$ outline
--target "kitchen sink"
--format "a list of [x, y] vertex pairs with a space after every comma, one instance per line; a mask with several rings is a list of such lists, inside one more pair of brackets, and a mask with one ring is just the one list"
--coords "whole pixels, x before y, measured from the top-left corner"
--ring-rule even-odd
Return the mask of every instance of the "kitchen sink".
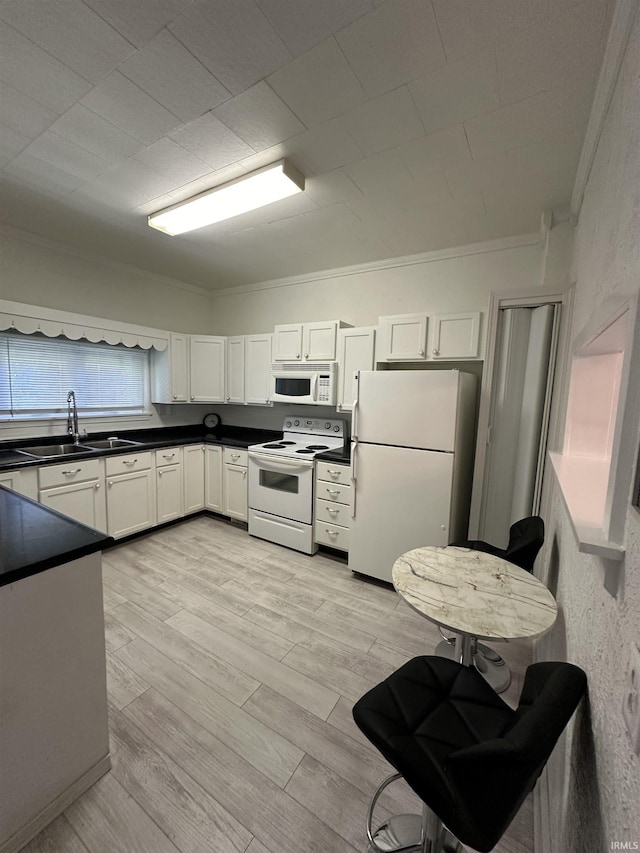
[[87, 445], [63, 444], [58, 444], [54, 445], [48, 445], [20, 448], [17, 452], [30, 456], [44, 458], [69, 455], [80, 453], [91, 452], [94, 448]]
[[131, 446], [139, 446], [143, 443], [135, 441], [116, 438], [111, 438], [104, 440], [89, 441], [84, 444], [87, 449], [104, 450], [120, 448], [125, 448]]

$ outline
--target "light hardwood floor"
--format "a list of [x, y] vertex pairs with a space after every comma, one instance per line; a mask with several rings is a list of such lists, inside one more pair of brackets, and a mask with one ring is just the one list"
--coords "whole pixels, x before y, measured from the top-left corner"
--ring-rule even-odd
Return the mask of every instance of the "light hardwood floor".
[[[233, 853], [365, 853], [365, 814], [370, 795], [391, 769], [354, 725], [350, 711], [355, 700], [410, 657], [432, 651], [440, 636], [435, 628], [403, 604], [393, 590], [353, 576], [344, 562], [319, 554], [313, 558], [249, 537], [244, 528], [203, 515], [111, 549], [103, 557], [105, 620], [110, 716], [112, 769], [25, 848], [26, 853]], [[530, 797], [496, 851], [503, 853], [532, 853], [533, 820]], [[397, 782], [379, 803], [379, 819], [398, 811], [420, 811], [414, 794]], [[516, 699], [531, 650], [524, 642], [499, 646], [516, 675], [506, 698]]]

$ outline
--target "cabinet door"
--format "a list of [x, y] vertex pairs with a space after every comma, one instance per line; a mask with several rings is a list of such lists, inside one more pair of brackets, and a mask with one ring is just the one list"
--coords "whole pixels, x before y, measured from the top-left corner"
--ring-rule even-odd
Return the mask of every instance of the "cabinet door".
[[204, 447], [201, 445], [185, 446], [183, 453], [183, 498], [184, 515], [204, 509], [205, 482], [204, 469]]
[[0, 474], [0, 484], [34, 500], [38, 499], [37, 468], [28, 468], [21, 471], [5, 471]]
[[221, 446], [205, 445], [205, 508], [220, 512], [223, 512], [223, 483], [222, 464], [223, 450]]
[[231, 403], [244, 403], [245, 399], [245, 338], [242, 336], [227, 338], [227, 344], [226, 359], [227, 363], [226, 392], [226, 402]]
[[303, 360], [313, 362], [322, 362], [335, 360], [336, 356], [336, 345], [337, 325], [337, 321], [320, 322], [308, 323], [303, 325]]
[[288, 324], [275, 326], [273, 336], [273, 356], [275, 361], [300, 361], [302, 358], [302, 324]]
[[250, 404], [268, 404], [270, 395], [270, 370], [272, 358], [272, 336], [268, 334], [247, 336], [245, 340], [245, 403]]
[[171, 334], [169, 347], [170, 381], [170, 389], [171, 401], [176, 402], [186, 402], [188, 398], [188, 365], [187, 336], [183, 335]]
[[41, 490], [39, 494], [39, 502], [83, 524], [101, 531], [106, 532], [106, 511], [104, 489], [99, 481], [87, 481], [89, 482], [74, 483], [49, 489]]
[[356, 382], [358, 371], [363, 370], [373, 370], [374, 361], [375, 329], [371, 327], [340, 330], [338, 334], [338, 394], [337, 407], [339, 411], [351, 411], [356, 397]]
[[154, 472], [150, 470], [144, 470], [121, 475], [107, 477], [107, 511], [108, 533], [116, 538], [126, 536], [155, 525], [155, 483]]
[[224, 498], [224, 514], [236, 519], [247, 521], [247, 516], [248, 499], [247, 490], [247, 467], [239, 466], [228, 464], [224, 464], [224, 486], [223, 490]]
[[478, 357], [480, 321], [480, 312], [466, 312], [461, 313], [433, 316], [433, 322], [432, 343], [430, 357], [436, 360], [469, 359]]
[[417, 361], [426, 360], [428, 319], [426, 315], [400, 315], [391, 317], [381, 318], [380, 331], [382, 338], [382, 358], [391, 361]]
[[182, 517], [182, 476], [181, 465], [162, 466], [156, 470], [157, 518], [157, 525]]
[[225, 345], [226, 341], [225, 337], [191, 336], [189, 342], [190, 402], [225, 402]]

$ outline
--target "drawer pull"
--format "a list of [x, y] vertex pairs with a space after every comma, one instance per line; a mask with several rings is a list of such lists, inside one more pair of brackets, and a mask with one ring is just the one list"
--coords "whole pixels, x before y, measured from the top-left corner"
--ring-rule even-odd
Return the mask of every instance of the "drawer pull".
[[337, 515], [339, 512], [339, 510], [334, 508], [326, 507], [327, 512], [333, 515]]
[[338, 537], [339, 533], [338, 531], [331, 530], [327, 528], [325, 528], [325, 532], [330, 536]]
[[136, 459], [130, 460], [122, 460], [123, 464], [128, 465], [135, 465], [138, 461], [137, 457]]
[[100, 487], [100, 483], [96, 483], [94, 487], [97, 491]]
[[325, 490], [330, 494], [334, 495], [338, 495], [341, 494], [341, 490], [330, 489], [328, 488]]
[[328, 469], [328, 474], [333, 477], [339, 477], [340, 475], [340, 471], [336, 471], [334, 470]]
[[231, 456], [233, 460], [236, 460], [240, 458], [240, 455], [236, 453], [232, 453]]
[[172, 459], [175, 455], [175, 453], [171, 453], [169, 454], [163, 454], [163, 458], [166, 459]]
[[108, 482], [109, 487], [112, 487], [114, 483], [113, 482], [112, 480]]
[[158, 476], [161, 477], [163, 473], [163, 471], [161, 470], [158, 471]]
[[63, 470], [61, 473], [65, 475], [75, 476], [76, 474], [81, 472], [83, 468], [77, 468], [73, 470]]

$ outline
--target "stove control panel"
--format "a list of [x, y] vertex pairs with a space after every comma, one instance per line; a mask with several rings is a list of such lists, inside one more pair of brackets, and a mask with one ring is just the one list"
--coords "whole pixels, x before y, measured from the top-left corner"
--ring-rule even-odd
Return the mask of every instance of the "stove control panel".
[[346, 435], [346, 422], [342, 419], [312, 418], [289, 416], [284, 419], [283, 431], [317, 435], [329, 435], [335, 438], [344, 438]]

